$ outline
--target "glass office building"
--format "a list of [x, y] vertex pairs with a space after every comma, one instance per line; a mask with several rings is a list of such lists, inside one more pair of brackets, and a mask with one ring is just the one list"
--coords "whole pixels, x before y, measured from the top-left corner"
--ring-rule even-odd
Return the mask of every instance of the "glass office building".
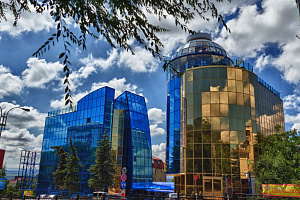
[[181, 76], [171, 71], [168, 73], [167, 88], [167, 138], [166, 153], [167, 173], [175, 177], [175, 192], [189, 194], [193, 192], [210, 196], [222, 196], [226, 193], [231, 195], [232, 191], [249, 193], [249, 178], [246, 174], [252, 169], [252, 165], [258, 157], [259, 152], [255, 145], [257, 141], [257, 134], [269, 135], [274, 133], [275, 125], [281, 125], [281, 131], [285, 130], [284, 126], [283, 103], [278, 92], [255, 74], [252, 66], [244, 62], [233, 62], [223, 48], [211, 40], [211, 36], [205, 33], [198, 33], [187, 38], [187, 42], [176, 51], [172, 58], [174, 67], [184, 75]]
[[[60, 193], [59, 189], [54, 187], [52, 174], [56, 169], [59, 160], [56, 155], [56, 150], [49, 148], [53, 146], [60, 146], [69, 152], [69, 146], [68, 141], [71, 136], [82, 166], [79, 173], [80, 181], [78, 188], [78, 192], [82, 195], [92, 193], [92, 189], [88, 187], [88, 180], [90, 177], [88, 170], [91, 165], [95, 163], [95, 150], [97, 146], [97, 142], [102, 139], [103, 132], [106, 130], [112, 143], [112, 157], [116, 166], [117, 172], [115, 180], [116, 182], [115, 191], [120, 193], [121, 179], [121, 168], [126, 167], [127, 171], [126, 189], [129, 191], [137, 189], [143, 189], [152, 183], [152, 161], [151, 144], [147, 109], [144, 97], [129, 92], [125, 92], [115, 99], [114, 96], [115, 90], [108, 87], [103, 87], [88, 94], [80, 100], [79, 99], [77, 106], [47, 113], [48, 117], [46, 118], [39, 173], [37, 189], [37, 195], [42, 194], [49, 194]], [[64, 195], [68, 197], [68, 191], [64, 191]]]

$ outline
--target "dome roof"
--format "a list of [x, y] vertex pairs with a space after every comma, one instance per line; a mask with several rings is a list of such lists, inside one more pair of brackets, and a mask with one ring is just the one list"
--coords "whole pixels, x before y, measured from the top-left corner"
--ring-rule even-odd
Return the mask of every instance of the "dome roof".
[[229, 57], [227, 53], [222, 46], [212, 41], [207, 38], [201, 38], [195, 37], [195, 39], [192, 38], [190, 41], [188, 37], [188, 39], [189, 41], [185, 44], [179, 47], [176, 51], [172, 56], [172, 60], [185, 55], [194, 54], [202, 54], [217, 55], [222, 56]]

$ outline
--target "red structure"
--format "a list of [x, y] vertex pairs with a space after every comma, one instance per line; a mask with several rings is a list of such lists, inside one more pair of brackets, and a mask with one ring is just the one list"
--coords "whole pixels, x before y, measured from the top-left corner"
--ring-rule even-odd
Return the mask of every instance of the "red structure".
[[0, 150], [0, 169], [2, 169], [5, 152], [5, 150]]
[[152, 155], [153, 162], [152, 163], [152, 167], [156, 169], [164, 169], [164, 162], [160, 159], [153, 156]]
[[152, 160], [153, 176], [153, 182], [166, 182], [166, 175], [164, 169], [164, 162], [160, 159], [152, 156]]

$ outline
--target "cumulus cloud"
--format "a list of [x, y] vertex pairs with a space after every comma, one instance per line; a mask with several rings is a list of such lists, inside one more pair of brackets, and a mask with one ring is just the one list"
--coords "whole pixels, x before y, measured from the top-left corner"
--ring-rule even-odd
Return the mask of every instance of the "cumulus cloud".
[[0, 86], [1, 84], [0, 91], [0, 98], [1, 100], [4, 96], [8, 96], [11, 94], [15, 94], [19, 95], [21, 92], [23, 87], [22, 82], [22, 81], [20, 78], [20, 77], [12, 75], [10, 72], [9, 68], [7, 68], [2, 65], [0, 65]]
[[283, 102], [284, 110], [296, 111], [300, 111], [300, 98], [297, 94], [293, 94], [291, 95], [286, 96], [283, 98]]
[[116, 65], [119, 67], [125, 67], [130, 69], [131, 71], [136, 72], [151, 72], [156, 71], [157, 68], [159, 63], [159, 60], [154, 58], [150, 52], [138, 46], [134, 46], [133, 49], [135, 53], [135, 55], [133, 55], [130, 51], [122, 50], [121, 50], [119, 54], [117, 49], [113, 49], [107, 52], [108, 55], [106, 59], [104, 58], [94, 58], [92, 54], [89, 54], [88, 57], [80, 59], [80, 62], [85, 65], [84, 66], [94, 70], [95, 71], [99, 69], [102, 70], [106, 70]]
[[166, 131], [162, 128], [158, 127], [158, 125], [156, 124], [152, 124], [154, 125], [150, 125], [150, 133], [151, 137], [165, 135]]
[[255, 66], [258, 70], [259, 68], [259, 71], [263, 70], [265, 67], [266, 66], [270, 64], [271, 63], [270, 59], [271, 61], [271, 57], [269, 56], [264, 55], [260, 55], [256, 61], [255, 64]]
[[118, 62], [117, 63], [119, 67], [123, 66], [130, 69], [134, 72], [152, 72], [156, 71], [160, 62], [158, 59], [154, 58], [150, 52], [143, 48], [137, 46], [132, 50], [136, 53], [135, 54], [134, 56], [131, 52], [125, 50], [121, 51]]
[[165, 161], [166, 147], [166, 143], [162, 143], [157, 145], [152, 145], [152, 156], [162, 159], [164, 161]]
[[29, 9], [33, 12], [27, 12], [22, 13], [20, 19], [18, 19], [17, 27], [13, 27], [14, 17], [11, 11], [5, 12], [7, 20], [7, 21], [3, 20], [2, 22], [1, 20], [0, 32], [5, 32], [13, 36], [17, 36], [24, 32], [31, 32], [29, 31], [38, 32], [44, 30], [49, 31], [50, 29], [55, 27], [55, 23], [52, 17], [50, 16], [49, 11], [46, 11], [42, 14], [38, 14], [33, 10], [35, 10], [33, 6], [31, 5], [30, 4]]
[[120, 79], [114, 78], [108, 82], [105, 82], [93, 83], [91, 90], [92, 91], [100, 88], [106, 86], [108, 86], [115, 89], [115, 97], [119, 96], [119, 95], [125, 91], [128, 91], [136, 94], [137, 93], [136, 91], [138, 87], [137, 85], [133, 84], [133, 85], [130, 83], [126, 83], [126, 78], [124, 77]]
[[148, 110], [148, 114], [149, 120], [157, 124], [160, 124], [164, 122], [165, 120], [166, 114], [167, 113], [158, 108], [152, 108]]
[[[45, 123], [45, 119], [47, 115], [46, 113], [41, 113], [36, 109], [32, 107], [28, 106], [24, 106], [24, 108], [26, 108], [30, 109], [30, 112], [26, 112], [20, 109], [12, 109], [9, 113], [9, 117], [8, 117], [6, 129], [10, 130], [12, 128], [18, 128], [16, 129], [25, 128], [32, 128], [36, 127], [40, 129], [43, 129]], [[6, 102], [2, 102], [0, 105], [1, 106], [3, 111], [6, 112], [10, 109], [16, 107], [20, 107], [20, 105]]]
[[25, 129], [11, 128], [8, 130], [6, 130], [2, 132], [1, 138], [0, 149], [4, 149], [6, 152], [5, 151], [5, 156], [4, 163], [7, 163], [7, 168], [17, 168], [19, 165], [20, 157], [22, 149], [23, 150], [27, 150], [39, 152], [41, 151], [43, 136], [42, 134], [35, 136]]
[[300, 113], [299, 113], [295, 115], [293, 115], [285, 114], [285, 122], [288, 123], [292, 124], [292, 128], [290, 129], [294, 129], [294, 128], [298, 130], [300, 130]]
[[[73, 103], [76, 105], [77, 102], [83, 97], [89, 93], [93, 91], [102, 87], [108, 86], [115, 89], [115, 97], [119, 96], [119, 95], [125, 91], [128, 91], [137, 94], [138, 88], [138, 86], [134, 84], [128, 83], [126, 83], [126, 78], [124, 77], [119, 79], [118, 78], [114, 78], [111, 80], [107, 82], [103, 82], [93, 83], [91, 89], [88, 91], [78, 93], [74, 95], [73, 96]], [[65, 106], [65, 104], [64, 95], [62, 95], [60, 100], [52, 100], [51, 103], [51, 107], [53, 107], [55, 109], [64, 108]], [[143, 96], [142, 92], [141, 94], [140, 92], [139, 95]], [[145, 97], [145, 99], [147, 103], [147, 99]]]
[[107, 52], [108, 56], [106, 59], [100, 58], [94, 58], [92, 54], [89, 54], [88, 57], [80, 59], [80, 62], [90, 69], [94, 69], [99, 68], [102, 70], [106, 70], [115, 64], [117, 57], [118, 59], [118, 54], [117, 49], [113, 49]]
[[28, 87], [41, 88], [45, 88], [45, 84], [53, 80], [58, 80], [59, 78], [59, 72], [63, 70], [63, 65], [58, 62], [53, 63], [49, 62], [49, 63], [44, 59], [33, 58], [29, 58], [27, 61], [28, 68], [22, 72], [22, 76], [24, 84]]
[[278, 43], [281, 45], [288, 42], [289, 38], [295, 37], [297, 30], [298, 21], [297, 18], [297, 11], [293, 1], [281, 0], [262, 0], [262, 11], [260, 11], [257, 5], [248, 5], [241, 8], [238, 17], [228, 21], [227, 24], [230, 28], [232, 33], [230, 33], [223, 28], [221, 36], [215, 41], [220, 44], [229, 52], [237, 56], [248, 57], [254, 57], [265, 47], [266, 43]]

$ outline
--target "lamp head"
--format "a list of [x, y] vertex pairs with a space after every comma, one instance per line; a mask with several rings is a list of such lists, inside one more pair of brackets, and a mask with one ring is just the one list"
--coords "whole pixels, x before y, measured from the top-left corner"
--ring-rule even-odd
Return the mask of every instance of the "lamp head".
[[30, 112], [30, 109], [26, 108], [20, 108], [23, 110], [27, 112]]

